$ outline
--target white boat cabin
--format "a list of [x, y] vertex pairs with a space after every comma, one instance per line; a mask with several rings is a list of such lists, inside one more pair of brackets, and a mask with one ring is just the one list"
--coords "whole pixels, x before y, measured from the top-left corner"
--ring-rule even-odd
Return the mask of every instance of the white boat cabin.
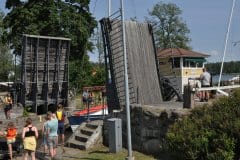
[[183, 93], [184, 85], [187, 85], [188, 83], [196, 85], [200, 85], [200, 82], [197, 80], [191, 80], [192, 77], [192, 79], [197, 78], [199, 78], [201, 73], [203, 72], [202, 70], [204, 67], [204, 63], [206, 62], [206, 58], [210, 56], [209, 55], [197, 52], [184, 49], [180, 48], [168, 48], [170, 49], [157, 50], [157, 55], [159, 70], [160, 77], [163, 77], [168, 78], [173, 85], [177, 85], [180, 91]]

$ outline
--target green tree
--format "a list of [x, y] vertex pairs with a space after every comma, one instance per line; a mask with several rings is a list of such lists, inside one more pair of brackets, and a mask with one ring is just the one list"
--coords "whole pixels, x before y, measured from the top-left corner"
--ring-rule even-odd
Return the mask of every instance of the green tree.
[[81, 61], [76, 59], [77, 60], [74, 60], [69, 63], [69, 67], [71, 68], [69, 71], [69, 81], [71, 82], [70, 87], [70, 88], [74, 88], [78, 90], [76, 91], [82, 91], [80, 90], [84, 87], [82, 86], [88, 86], [91, 82], [91, 72], [92, 66], [90, 62], [89, 61], [89, 57], [85, 55], [84, 55], [82, 60]]
[[5, 35], [5, 40], [11, 44], [11, 48], [13, 49], [15, 54], [20, 55], [21, 53], [22, 38], [22, 34], [29, 34], [49, 36], [64, 37], [71, 39], [71, 49], [69, 67], [70, 78], [69, 79], [70, 86], [75, 88], [79, 88], [85, 85], [91, 85], [91, 74], [92, 66], [87, 55], [87, 51], [93, 49], [93, 44], [89, 40], [97, 24], [96, 20], [89, 11], [89, 6], [90, 0], [30, 0], [26, 1], [16, 0], [6, 0], [6, 8], [11, 11], [5, 16], [4, 21], [5, 27], [8, 31]]
[[185, 23], [180, 16], [182, 14], [182, 10], [175, 4], [171, 3], [166, 3], [160, 2], [155, 5], [154, 5], [153, 9], [149, 12], [150, 18], [147, 18], [147, 21], [151, 23], [152, 25], [156, 27], [155, 37], [156, 41], [157, 47], [165, 49], [166, 48], [180, 48], [189, 49], [191, 48], [188, 43], [191, 41], [187, 34], [191, 32], [190, 31]]
[[83, 55], [89, 50], [92, 49], [92, 44], [88, 40], [95, 28], [97, 23], [95, 19], [89, 11], [89, 6], [90, 0], [64, 0], [66, 1], [58, 0], [31, 0], [24, 2], [17, 0], [6, 0], [6, 7], [11, 10], [4, 19], [5, 26], [9, 31], [7, 34], [7, 40], [11, 43], [11, 47], [14, 49], [14, 53], [19, 54], [21, 53], [21, 42], [22, 34], [30, 34], [50, 36], [65, 37], [72, 39], [71, 48], [71, 52], [70, 59], [82, 59]]
[[[240, 71], [240, 67], [239, 69], [240, 63], [240, 61], [230, 61], [228, 62], [224, 62], [223, 69], [223, 73], [229, 74], [227, 73], [239, 73]], [[219, 74], [220, 73], [221, 63], [222, 62], [217, 62], [213, 63], [209, 63], [205, 64], [205, 65], [211, 73], [215, 74]]]
[[[70, 62], [70, 68], [72, 68], [69, 72], [69, 81], [71, 82], [70, 87], [70, 88], [74, 88], [77, 89], [77, 92], [80, 92], [84, 86], [93, 86], [97, 85], [97, 86], [101, 85], [105, 85], [105, 81], [104, 77], [105, 73], [104, 66], [103, 64], [99, 65], [98, 63], [94, 63], [89, 61], [89, 57], [85, 55], [84, 55], [82, 61], [76, 60]], [[82, 69], [79, 69], [80, 68]]]
[[[14, 66], [11, 52], [9, 47], [1, 38], [0, 41], [0, 58], [1, 56], [0, 63], [0, 81], [5, 81], [12, 80], [8, 78], [12, 78], [13, 77], [9, 77], [10, 73], [14, 71]], [[1, 10], [0, 13], [0, 37], [3, 37], [3, 35], [6, 31], [3, 27], [3, 20], [4, 14]]]
[[93, 64], [92, 77], [92, 85], [97, 85], [97, 86], [101, 85], [105, 85], [105, 73], [106, 75], [105, 71], [105, 67], [104, 64], [100, 63], [95, 63]]

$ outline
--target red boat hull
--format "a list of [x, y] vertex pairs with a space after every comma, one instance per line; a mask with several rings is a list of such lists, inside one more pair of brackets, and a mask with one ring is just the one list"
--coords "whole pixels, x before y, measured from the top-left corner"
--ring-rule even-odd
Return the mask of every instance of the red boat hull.
[[90, 107], [88, 112], [88, 110], [89, 109], [84, 109], [79, 111], [75, 111], [71, 114], [74, 116], [83, 116], [88, 114], [89, 112], [89, 115], [91, 115], [100, 111], [107, 109], [107, 105], [96, 105], [98, 106]]

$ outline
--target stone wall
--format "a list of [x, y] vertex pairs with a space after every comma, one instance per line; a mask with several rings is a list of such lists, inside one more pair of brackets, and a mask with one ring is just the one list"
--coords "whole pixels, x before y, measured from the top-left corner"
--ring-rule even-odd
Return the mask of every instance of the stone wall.
[[[177, 119], [181, 119], [184, 116], [189, 114], [190, 109], [184, 109], [181, 102], [166, 102], [168, 103], [163, 103], [159, 105], [144, 105], [136, 104], [131, 106], [131, 127], [132, 141], [132, 145], [133, 149], [146, 153], [153, 154], [157, 154], [161, 149], [163, 140], [165, 136], [170, 125], [174, 123]], [[124, 110], [118, 113], [111, 116], [116, 117], [122, 119], [123, 143], [124, 146], [127, 146], [127, 138], [126, 119], [126, 115]], [[107, 127], [105, 127], [105, 131], [104, 140], [107, 145]]]

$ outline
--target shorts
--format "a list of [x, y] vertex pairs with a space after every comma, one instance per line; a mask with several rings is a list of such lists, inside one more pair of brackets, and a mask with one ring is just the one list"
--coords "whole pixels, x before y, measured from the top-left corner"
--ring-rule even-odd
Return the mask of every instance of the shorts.
[[16, 139], [14, 138], [10, 138], [12, 139], [7, 139], [7, 144], [11, 144], [15, 143]]
[[83, 103], [87, 103], [87, 98], [83, 97], [83, 100], [82, 98]]
[[6, 105], [4, 108], [4, 112], [9, 112], [7, 111], [11, 110], [11, 105]]
[[49, 136], [47, 139], [47, 144], [49, 148], [53, 147], [51, 148], [57, 148], [57, 136]]
[[45, 135], [43, 135], [43, 143], [42, 141], [43, 145], [47, 145], [47, 136]]
[[59, 136], [59, 134], [64, 134], [64, 123], [59, 122], [58, 125], [58, 132], [57, 130]]

